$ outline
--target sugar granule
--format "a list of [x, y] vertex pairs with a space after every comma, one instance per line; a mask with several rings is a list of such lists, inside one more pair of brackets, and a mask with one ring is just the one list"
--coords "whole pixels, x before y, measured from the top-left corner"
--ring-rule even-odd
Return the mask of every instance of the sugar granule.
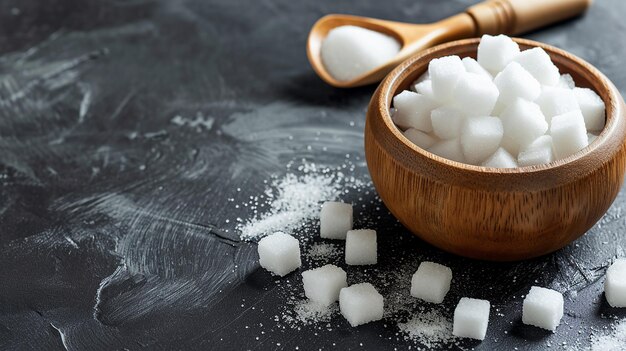
[[398, 323], [398, 327], [401, 332], [405, 333], [405, 338], [418, 342], [428, 349], [437, 347], [447, 343], [454, 339], [452, 332], [452, 322], [437, 310], [422, 312], [417, 312], [413, 318], [404, 323]]
[[607, 334], [601, 335], [591, 335], [591, 351], [618, 351], [623, 349], [626, 344], [626, 319], [622, 319], [617, 323], [611, 326], [610, 330]]
[[314, 243], [311, 247], [307, 252], [306, 258], [307, 257], [313, 261], [319, 262], [323, 261], [325, 262], [331, 259], [338, 259], [342, 252], [340, 248], [337, 245], [329, 243]]

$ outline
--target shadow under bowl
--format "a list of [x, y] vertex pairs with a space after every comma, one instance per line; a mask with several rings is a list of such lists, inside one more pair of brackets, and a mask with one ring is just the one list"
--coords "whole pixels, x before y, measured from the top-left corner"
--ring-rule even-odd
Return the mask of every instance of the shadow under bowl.
[[408, 59], [395, 69], [380, 83], [369, 104], [365, 130], [365, 150], [368, 167], [373, 182], [383, 202], [402, 224], [423, 240], [446, 251], [470, 258], [498, 261], [515, 261], [540, 256], [557, 250], [581, 236], [597, 222], [608, 209], [617, 195], [623, 182], [626, 158], [626, 106], [617, 89], [605, 76], [587, 62], [561, 49], [534, 41], [515, 38], [521, 49], [540, 47], [544, 49], [561, 72], [571, 74], [577, 86], [591, 88], [602, 98], [606, 106], [606, 124], [600, 135], [588, 146], [570, 157], [547, 164], [509, 169], [499, 169], [474, 166], [445, 159], [420, 148], [410, 142], [394, 124], [389, 112], [393, 97], [405, 89], [425, 72], [431, 59], [451, 55], [476, 57], [479, 38], [447, 42]]

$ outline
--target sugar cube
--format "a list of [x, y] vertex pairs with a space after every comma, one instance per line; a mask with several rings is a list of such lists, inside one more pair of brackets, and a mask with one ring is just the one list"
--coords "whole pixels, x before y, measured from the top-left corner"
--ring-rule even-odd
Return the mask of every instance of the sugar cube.
[[434, 109], [431, 113], [431, 121], [433, 129], [433, 133], [439, 138], [444, 139], [451, 139], [460, 137], [461, 128], [465, 119], [464, 113], [455, 108], [445, 106]]
[[613, 307], [626, 307], [626, 259], [622, 258], [616, 260], [607, 270], [604, 285], [605, 295], [608, 303]]
[[569, 156], [579, 151], [588, 145], [587, 131], [586, 131], [584, 119], [580, 110], [576, 110], [553, 117], [551, 122], [550, 133], [552, 137], [554, 151], [556, 159], [561, 159]]
[[574, 88], [573, 92], [585, 120], [586, 128], [591, 131], [599, 131], [603, 129], [605, 124], [605, 105], [603, 101], [593, 90], [586, 88]]
[[539, 287], [533, 285], [523, 302], [523, 309], [522, 320], [524, 324], [531, 325], [545, 329], [555, 331], [563, 315], [563, 309], [564, 303], [562, 294], [555, 290]]
[[520, 152], [518, 156], [518, 160], [519, 166], [529, 166], [543, 164], [551, 163], [554, 159], [552, 143], [552, 137], [549, 135], [542, 135], [536, 139]]
[[332, 264], [329, 264], [324, 266], [306, 271], [302, 273], [302, 279], [306, 297], [315, 302], [325, 305], [329, 305], [338, 300], [340, 291], [342, 288], [347, 287], [347, 275], [344, 270]]
[[481, 37], [478, 47], [477, 58], [478, 63], [493, 74], [502, 71], [520, 52], [519, 46], [510, 38], [504, 35], [492, 36], [486, 34]]
[[503, 128], [501, 120], [496, 117], [471, 117], [466, 120], [461, 137], [461, 143], [465, 160], [474, 165], [478, 165], [497, 150], [503, 136]]
[[540, 47], [537, 47], [525, 50], [515, 57], [514, 61], [517, 62], [533, 76], [540, 84], [548, 86], [554, 86], [558, 84], [560, 77], [559, 70], [552, 62], [548, 54]]
[[453, 103], [458, 109], [462, 109], [467, 114], [473, 116], [488, 116], [492, 111], [498, 99], [499, 93], [498, 89], [491, 79], [481, 75], [473, 73], [466, 73], [461, 76], [452, 93], [452, 99]]
[[279, 276], [284, 276], [301, 266], [300, 250], [298, 240], [292, 236], [281, 232], [277, 232], [261, 239], [258, 244], [259, 264], [265, 269]]
[[485, 161], [482, 164], [483, 167], [498, 168], [515, 168], [518, 166], [515, 159], [503, 148], [501, 146], [498, 150]]
[[511, 104], [516, 98], [520, 98], [531, 101], [535, 100], [541, 94], [541, 85], [536, 79], [517, 62], [512, 62], [494, 78], [494, 82], [500, 92], [498, 101], [506, 105]]
[[342, 81], [348, 81], [354, 79], [371, 70], [386, 63], [395, 56], [400, 50], [401, 46], [399, 42], [392, 37], [379, 32], [356, 26], [339, 26], [329, 31], [328, 35], [323, 40], [320, 50], [322, 61], [328, 72], [336, 79]]
[[560, 77], [559, 82], [556, 86], [562, 88], [573, 89], [575, 86], [575, 82], [573, 78], [570, 74], [562, 74]]
[[434, 99], [434, 94], [432, 88], [432, 81], [430, 80], [426, 80], [416, 84], [415, 83], [414, 90], [418, 93], [428, 97], [432, 99]]
[[347, 232], [345, 251], [345, 262], [349, 265], [371, 265], [377, 263], [377, 238], [375, 230], [363, 229], [359, 230], [351, 230]]
[[408, 139], [416, 145], [421, 148], [425, 150], [432, 146], [432, 145], [436, 143], [437, 139], [423, 132], [413, 128], [409, 128], [403, 133], [407, 139]]
[[435, 98], [440, 101], [448, 101], [461, 75], [465, 72], [465, 68], [461, 60], [458, 56], [444, 56], [446, 57], [437, 58], [430, 61], [428, 69], [432, 83], [432, 88]]
[[436, 107], [436, 103], [428, 97], [414, 92], [405, 90], [393, 98], [393, 104], [397, 111], [393, 116], [394, 123], [399, 126], [405, 128], [414, 128], [426, 132], [432, 131], [432, 126], [430, 116], [431, 111]]
[[427, 71], [424, 73], [416, 80], [411, 84], [412, 89], [415, 91], [415, 86], [424, 81], [429, 80], [430, 80], [430, 77], [428, 71]]
[[454, 311], [453, 331], [453, 336], [471, 338], [481, 340], [485, 338], [489, 320], [490, 302], [486, 300], [463, 297], [461, 298]]
[[353, 221], [353, 211], [352, 206], [353, 205], [339, 202], [325, 202], [322, 207], [320, 214], [320, 236], [323, 238], [344, 240], [348, 231], [352, 229]]
[[417, 270], [412, 277], [411, 284], [411, 295], [431, 303], [442, 303], [450, 288], [452, 277], [452, 272], [450, 268], [437, 263], [424, 261], [420, 264]]
[[521, 99], [517, 99], [502, 112], [501, 116], [504, 132], [503, 142], [510, 142], [511, 147], [506, 149], [515, 154], [521, 149], [526, 146], [538, 137], [544, 134], [548, 129], [548, 124], [539, 106], [532, 102]]
[[384, 310], [384, 301], [383, 297], [371, 283], [360, 283], [341, 289], [339, 299], [340, 311], [352, 327], [353, 327], [382, 319]]
[[545, 87], [536, 102], [540, 107], [548, 123], [551, 123], [552, 117], [568, 112], [578, 110], [579, 106], [573, 90], [555, 87], [556, 88], [549, 87]]
[[474, 59], [470, 57], [466, 57], [462, 59], [462, 61], [467, 72], [481, 75], [491, 80], [493, 80], [493, 76]]
[[428, 149], [428, 151], [439, 156], [453, 161], [460, 162], [465, 162], [463, 153], [460, 141], [460, 139], [452, 139], [448, 140], [443, 140], [436, 143]]

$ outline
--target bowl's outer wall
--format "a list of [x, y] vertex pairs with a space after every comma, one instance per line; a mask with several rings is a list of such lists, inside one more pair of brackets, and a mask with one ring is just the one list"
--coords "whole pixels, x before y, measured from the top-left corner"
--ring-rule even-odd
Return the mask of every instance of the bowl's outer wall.
[[578, 86], [586, 86], [595, 90], [605, 101], [607, 108], [607, 123], [599, 138], [585, 150], [553, 165], [511, 170], [488, 170], [446, 160], [422, 150], [408, 142], [391, 122], [387, 111], [394, 95], [404, 89], [424, 71], [432, 58], [455, 54], [475, 57], [478, 38], [440, 45], [408, 60], [388, 75], [373, 95], [367, 114], [365, 133], [365, 153], [372, 180], [382, 200], [393, 214], [410, 230], [424, 240], [446, 251], [472, 258], [501, 261], [521, 260], [546, 254], [559, 249], [582, 235], [597, 222], [608, 209], [618, 193], [623, 181], [626, 158], [626, 140], [625, 104], [618, 91], [608, 79], [584, 61], [561, 50], [536, 42], [516, 39], [524, 49], [535, 45], [544, 47], [562, 72], [572, 74]]

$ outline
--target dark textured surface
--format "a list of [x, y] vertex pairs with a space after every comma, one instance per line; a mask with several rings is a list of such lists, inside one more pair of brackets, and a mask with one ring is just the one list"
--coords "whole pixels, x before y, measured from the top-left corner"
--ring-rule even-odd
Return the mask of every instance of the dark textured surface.
[[[339, 315], [333, 316], [331, 330], [315, 325], [276, 323], [275, 316], [283, 314], [288, 289], [301, 289], [297, 273], [279, 282], [257, 266], [256, 243], [239, 242], [235, 218], [252, 219], [252, 209], [238, 205], [266, 191], [266, 180], [286, 174], [289, 162], [309, 162], [334, 167], [350, 164], [344, 173], [367, 182], [368, 176], [363, 161], [362, 135], [364, 112], [373, 87], [339, 91], [323, 84], [310, 69], [304, 51], [307, 31], [318, 17], [334, 12], [426, 23], [458, 12], [476, 1], [398, 1], [388, 4], [378, 1], [340, 2], [333, 1], [131, 0], [0, 0], [0, 319], [0, 349], [226, 349], [405, 349], [416, 344], [397, 336], [397, 326], [389, 320], [351, 329]], [[623, 190], [605, 217], [584, 237], [555, 254], [528, 262], [500, 264], [471, 261], [447, 255], [410, 236], [385, 210], [378, 210], [372, 191], [344, 197], [358, 205], [360, 222], [379, 229], [381, 258], [375, 273], [393, 272], [398, 261], [413, 267], [426, 258], [450, 265], [455, 273], [454, 287], [447, 299], [448, 314], [460, 296], [488, 297], [493, 303], [488, 337], [482, 344], [463, 341], [452, 346], [503, 349], [587, 348], [590, 334], [626, 314], [608, 307], [602, 295], [602, 274], [614, 256], [624, 256], [626, 194]], [[612, 80], [622, 93], [626, 92], [626, 74], [622, 61], [626, 54], [626, 3], [618, 0], [597, 0], [586, 17], [526, 36], [566, 49], [595, 65]], [[521, 325], [521, 297], [534, 283], [565, 291], [566, 314], [556, 335]], [[368, 272], [355, 268], [355, 275]]]

